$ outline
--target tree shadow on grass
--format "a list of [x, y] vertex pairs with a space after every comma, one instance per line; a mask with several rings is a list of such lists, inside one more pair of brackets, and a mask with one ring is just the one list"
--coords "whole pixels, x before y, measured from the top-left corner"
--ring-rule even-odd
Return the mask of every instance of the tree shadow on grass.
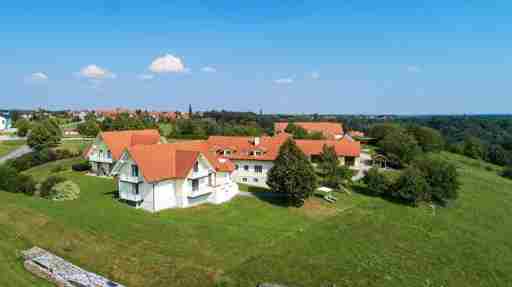
[[367, 196], [372, 197], [380, 198], [392, 203], [408, 206], [414, 206], [411, 202], [400, 198], [395, 197], [385, 194], [376, 194], [368, 189], [367, 187], [360, 185], [354, 185], [351, 187], [353, 192]]
[[288, 207], [292, 206], [287, 196], [283, 194], [275, 193], [268, 191], [260, 191], [258, 192], [253, 192], [252, 194], [258, 199], [267, 203], [278, 206], [283, 207]]

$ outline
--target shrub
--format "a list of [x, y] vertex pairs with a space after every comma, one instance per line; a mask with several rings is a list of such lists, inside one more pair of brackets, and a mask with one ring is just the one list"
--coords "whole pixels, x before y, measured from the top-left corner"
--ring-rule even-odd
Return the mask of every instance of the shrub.
[[428, 127], [418, 126], [410, 126], [407, 130], [410, 134], [414, 136], [419, 145], [424, 152], [439, 152], [444, 148], [445, 144], [444, 140], [440, 132], [434, 129]]
[[65, 179], [61, 177], [57, 176], [51, 176], [41, 183], [40, 190], [40, 195], [43, 197], [47, 198], [51, 198], [53, 194], [53, 187], [59, 183], [60, 183], [66, 180]]
[[72, 165], [72, 170], [75, 171], [79, 172], [88, 171], [92, 168], [91, 167], [88, 161], [82, 161], [84, 162], [77, 163]]
[[8, 165], [0, 165], [0, 190], [11, 192], [16, 192], [17, 180], [18, 177], [16, 169]]
[[52, 188], [50, 197], [52, 200], [61, 201], [78, 199], [80, 193], [80, 189], [78, 185], [70, 180], [67, 180], [62, 182], [55, 184]]
[[484, 147], [480, 139], [479, 139], [475, 137], [468, 137], [464, 140], [463, 147], [463, 154], [469, 157], [476, 159], [482, 159], [484, 154]]
[[369, 194], [374, 195], [381, 195], [390, 196], [393, 192], [393, 188], [395, 181], [394, 174], [387, 172], [382, 172], [377, 168], [372, 168], [365, 174], [367, 175], [363, 178], [363, 182], [367, 185], [367, 190]]
[[36, 187], [36, 182], [31, 175], [20, 174], [17, 176], [16, 183], [16, 192], [23, 193], [27, 195], [34, 195], [37, 188]]
[[460, 186], [459, 177], [456, 166], [449, 162], [437, 157], [431, 156], [425, 156], [415, 161], [413, 165], [419, 169], [423, 174], [429, 186], [429, 192], [431, 195], [432, 199], [445, 204], [447, 200], [458, 198], [458, 190]]
[[394, 187], [395, 191], [393, 192], [395, 197], [410, 203], [417, 206], [419, 202], [424, 201], [430, 201], [429, 186], [423, 174], [420, 170], [415, 167], [410, 167], [402, 172], [396, 183]]
[[506, 167], [502, 173], [502, 176], [509, 179], [512, 179], [512, 166], [507, 166], [509, 167]]

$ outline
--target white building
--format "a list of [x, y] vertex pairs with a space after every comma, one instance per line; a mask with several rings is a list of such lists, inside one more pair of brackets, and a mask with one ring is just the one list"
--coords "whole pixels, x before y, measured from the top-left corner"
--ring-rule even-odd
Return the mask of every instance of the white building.
[[209, 152], [207, 147], [201, 143], [192, 142], [188, 144], [173, 144], [139, 145], [126, 148], [121, 157], [114, 167], [112, 174], [116, 175], [118, 179], [119, 198], [138, 208], [144, 209], [153, 212], [171, 208], [184, 208], [205, 203], [219, 204], [231, 200], [238, 192], [238, 186], [233, 180], [232, 175], [234, 168], [233, 163], [228, 159], [221, 157]]
[[6, 130], [11, 129], [11, 120], [9, 116], [2, 114], [0, 114], [0, 130]]
[[119, 160], [124, 150], [129, 147], [139, 145], [148, 145], [160, 143], [160, 135], [158, 130], [131, 130], [127, 131], [103, 132], [99, 134], [94, 142], [85, 153], [85, 156], [89, 161], [91, 165], [93, 173], [100, 176], [109, 176], [116, 161]]
[[[241, 137], [219, 136], [212, 136], [208, 139], [208, 143], [211, 150], [232, 160], [235, 165], [235, 170], [233, 174], [234, 180], [239, 183], [263, 187], [267, 187], [267, 174], [273, 166], [273, 161], [278, 157], [280, 146], [290, 137], [284, 133], [281, 133], [276, 136], [272, 137], [265, 136], [261, 137]], [[324, 145], [333, 146], [338, 156], [340, 165], [344, 165], [357, 170], [360, 166], [360, 158], [361, 148], [359, 142], [342, 139], [340, 140], [295, 140], [296, 144], [313, 163], [317, 162]]]

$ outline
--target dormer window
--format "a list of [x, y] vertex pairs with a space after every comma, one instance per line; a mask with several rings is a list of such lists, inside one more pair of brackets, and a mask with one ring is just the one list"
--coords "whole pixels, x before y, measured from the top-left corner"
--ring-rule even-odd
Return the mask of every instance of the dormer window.
[[227, 149], [228, 150], [224, 150], [224, 155], [231, 155], [232, 154], [231, 150]]
[[199, 170], [199, 163], [197, 160], [194, 164], [194, 172], [198, 172]]
[[131, 173], [133, 177], [138, 177], [139, 175], [139, 170], [137, 165], [132, 165], [131, 168]]
[[258, 156], [262, 155], [262, 152], [260, 151], [255, 151], [255, 155]]

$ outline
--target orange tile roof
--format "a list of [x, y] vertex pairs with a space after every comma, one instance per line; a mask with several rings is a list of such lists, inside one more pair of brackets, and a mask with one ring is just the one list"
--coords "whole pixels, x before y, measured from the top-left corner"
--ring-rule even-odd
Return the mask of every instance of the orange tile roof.
[[297, 145], [305, 154], [309, 156], [314, 155], [318, 155], [322, 153], [323, 145], [334, 146], [337, 156], [348, 156], [359, 157], [361, 152], [361, 146], [359, 142], [343, 139], [341, 140], [296, 140]]
[[[294, 124], [303, 128], [309, 132], [320, 132], [326, 137], [333, 140], [336, 135], [343, 135], [343, 127], [341, 123], [329, 122], [294, 122]], [[275, 134], [284, 133], [289, 123], [287, 122], [275, 122], [274, 127]]]
[[[282, 135], [273, 137], [265, 136], [259, 137], [259, 144], [255, 144], [255, 137], [243, 137], [221, 136], [210, 136], [207, 141], [211, 148], [213, 148], [216, 152], [228, 149], [233, 153], [227, 157], [231, 159], [237, 159], [241, 160], [246, 159], [273, 161], [278, 155], [280, 146], [285, 142], [288, 137], [285, 133]], [[260, 151], [261, 155], [251, 154], [249, 153], [259, 151]]]
[[191, 140], [189, 141], [183, 141], [172, 143], [178, 150], [191, 151], [197, 151], [202, 153], [215, 168], [217, 171], [224, 172], [230, 172], [234, 170], [235, 166], [233, 162], [229, 159], [223, 156], [217, 154], [214, 149], [210, 147], [207, 141], [201, 140]]
[[140, 145], [149, 145], [159, 143], [160, 139], [160, 135], [158, 130], [130, 130], [128, 131], [123, 131], [103, 132], [99, 134], [101, 138], [111, 152], [114, 160], [119, 160], [122, 153], [125, 149], [131, 146]]
[[[280, 146], [290, 137], [283, 133], [273, 137], [264, 136], [260, 138], [260, 143], [256, 146], [254, 142], [254, 137], [241, 137], [219, 136], [211, 136], [207, 141], [211, 148], [217, 151], [221, 151], [229, 149], [233, 152], [227, 157], [235, 160], [261, 160], [272, 161], [276, 159], [278, 155]], [[359, 142], [350, 141], [346, 139], [340, 140], [296, 140], [297, 146], [307, 155], [317, 155], [321, 153], [324, 144], [334, 146], [338, 156], [352, 156], [356, 157], [360, 156], [361, 147]], [[249, 152], [258, 150], [262, 151], [261, 155], [250, 154]]]
[[157, 145], [139, 145], [130, 147], [127, 149], [129, 154], [136, 163], [141, 171], [142, 175], [147, 182], [155, 182], [169, 179], [186, 178], [200, 154], [202, 152], [194, 151], [189, 151], [179, 150], [174, 144], [161, 144]]

